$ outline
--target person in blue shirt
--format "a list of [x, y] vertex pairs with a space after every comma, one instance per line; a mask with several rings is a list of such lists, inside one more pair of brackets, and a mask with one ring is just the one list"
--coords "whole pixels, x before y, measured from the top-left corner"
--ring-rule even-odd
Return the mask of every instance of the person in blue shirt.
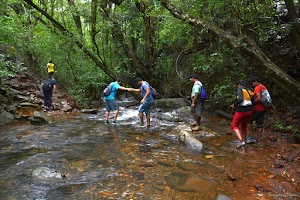
[[154, 103], [154, 99], [151, 93], [151, 87], [148, 82], [144, 81], [143, 80], [142, 78], [138, 77], [135, 80], [135, 82], [141, 87], [138, 89], [130, 88], [129, 91], [140, 92], [141, 92], [142, 98], [140, 102], [141, 103], [138, 109], [141, 126], [144, 126], [144, 113], [146, 114], [147, 126], [148, 127], [150, 127], [150, 115], [151, 111], [150, 109], [151, 107]]
[[106, 104], [106, 123], [109, 123], [109, 115], [111, 111], [114, 111], [114, 115], [113, 122], [115, 124], [117, 123], [117, 119], [119, 111], [119, 107], [117, 102], [116, 99], [117, 90], [128, 90], [130, 89], [122, 86], [120, 86], [121, 81], [122, 80], [118, 78], [115, 82], [111, 82], [110, 85], [112, 86], [110, 94], [108, 96], [104, 97], [104, 100]]

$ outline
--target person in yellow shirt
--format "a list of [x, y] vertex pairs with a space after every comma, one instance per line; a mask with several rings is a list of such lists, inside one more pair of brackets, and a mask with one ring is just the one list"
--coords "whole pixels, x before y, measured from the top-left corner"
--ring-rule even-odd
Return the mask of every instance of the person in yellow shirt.
[[53, 62], [52, 63], [52, 58], [47, 65], [47, 70], [49, 77], [51, 77], [55, 71], [55, 68], [54, 70], [55, 66]]

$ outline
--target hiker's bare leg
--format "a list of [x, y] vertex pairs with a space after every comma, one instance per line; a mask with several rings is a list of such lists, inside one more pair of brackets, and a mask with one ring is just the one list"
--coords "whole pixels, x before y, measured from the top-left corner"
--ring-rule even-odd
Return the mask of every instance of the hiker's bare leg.
[[140, 119], [140, 123], [143, 124], [144, 123], [144, 119], [143, 114], [141, 111], [139, 114]]
[[114, 121], [116, 121], [118, 116], [119, 110], [117, 110], [119, 109], [115, 110], [114, 115]]
[[146, 116], [147, 122], [147, 126], [150, 126], [150, 114], [147, 114]]
[[109, 115], [109, 111], [106, 111], [106, 119], [108, 122]]

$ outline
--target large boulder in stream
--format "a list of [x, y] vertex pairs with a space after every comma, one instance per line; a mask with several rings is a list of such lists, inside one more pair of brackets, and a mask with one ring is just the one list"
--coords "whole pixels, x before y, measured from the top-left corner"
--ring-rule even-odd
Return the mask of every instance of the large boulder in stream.
[[185, 144], [190, 148], [194, 150], [199, 151], [203, 150], [203, 144], [188, 132], [184, 130], [181, 130], [179, 134], [179, 138], [178, 136], [179, 141]]
[[1, 118], [0, 122], [0, 126], [3, 125], [13, 122], [14, 118], [14, 115], [8, 112], [4, 111], [1, 111], [0, 109], [0, 120]]
[[35, 111], [31, 119], [31, 124], [34, 125], [43, 125], [51, 122], [52, 121], [51, 117], [44, 113], [43, 112]]

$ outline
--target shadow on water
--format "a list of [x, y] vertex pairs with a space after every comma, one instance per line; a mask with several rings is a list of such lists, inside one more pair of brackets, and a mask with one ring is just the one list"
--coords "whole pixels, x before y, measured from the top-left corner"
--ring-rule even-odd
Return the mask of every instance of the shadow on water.
[[[202, 153], [191, 150], [177, 140], [179, 129], [190, 130], [186, 123], [177, 123], [159, 120], [153, 115], [151, 128], [139, 127], [136, 109], [127, 109], [121, 111], [117, 125], [103, 123], [104, 110], [97, 115], [56, 116], [56, 122], [42, 126], [33, 126], [25, 124], [12, 127], [6, 127], [0, 130], [1, 147], [0, 188], [1, 199], [128, 199], [213, 199], [219, 194], [223, 194], [240, 199], [273, 199], [265, 193], [258, 193], [252, 188], [256, 181], [265, 181], [261, 174], [265, 163], [262, 157], [257, 156], [253, 147], [248, 149], [250, 167], [245, 166], [245, 154], [234, 150], [234, 136], [228, 133], [228, 123], [216, 117], [207, 117], [203, 119], [204, 129], [194, 134], [206, 147]], [[245, 169], [249, 171], [248, 179], [241, 178]], [[240, 184], [246, 180], [248, 183]], [[269, 187], [268, 183], [263, 187]]]

